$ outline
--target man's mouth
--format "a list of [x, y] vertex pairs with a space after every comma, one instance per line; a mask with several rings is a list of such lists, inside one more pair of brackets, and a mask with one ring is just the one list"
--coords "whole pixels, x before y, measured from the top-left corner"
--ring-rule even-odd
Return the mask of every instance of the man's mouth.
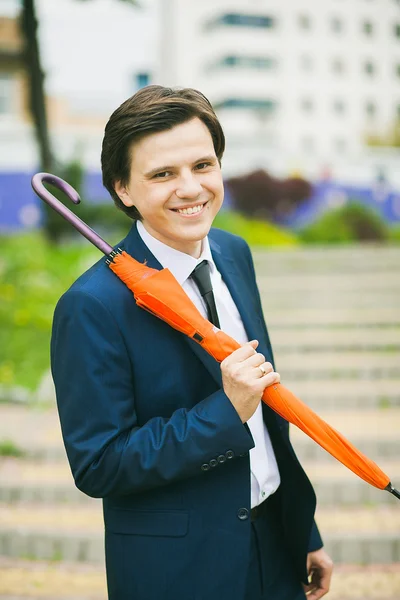
[[193, 216], [191, 217], [201, 214], [203, 211], [205, 206], [207, 205], [208, 201], [207, 202], [198, 204], [196, 205], [181, 209], [170, 209], [172, 210], [183, 216], [188, 217]]

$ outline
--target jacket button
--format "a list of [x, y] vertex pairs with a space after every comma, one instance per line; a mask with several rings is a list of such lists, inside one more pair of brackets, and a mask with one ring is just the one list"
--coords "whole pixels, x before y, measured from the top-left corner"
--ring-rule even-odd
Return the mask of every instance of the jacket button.
[[240, 508], [238, 511], [237, 515], [240, 520], [247, 520], [249, 517], [249, 513], [248, 509], [244, 508]]
[[210, 469], [210, 465], [206, 463], [205, 463], [201, 466], [201, 470], [204, 471], [208, 471]]
[[234, 456], [234, 452], [232, 450], [228, 450], [225, 454], [226, 458], [228, 459], [232, 459]]
[[217, 459], [219, 463], [223, 463], [226, 462], [226, 458], [225, 455], [222, 454], [218, 456]]
[[216, 467], [218, 465], [218, 461], [215, 459], [211, 459], [209, 462], [210, 467]]

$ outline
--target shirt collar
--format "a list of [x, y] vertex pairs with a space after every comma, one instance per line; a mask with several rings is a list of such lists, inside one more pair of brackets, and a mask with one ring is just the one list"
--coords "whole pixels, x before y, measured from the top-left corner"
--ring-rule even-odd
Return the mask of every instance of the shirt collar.
[[209, 262], [211, 274], [215, 271], [216, 267], [212, 257], [209, 241], [207, 235], [202, 241], [202, 251], [200, 257], [197, 259], [187, 254], [177, 250], [158, 240], [147, 231], [141, 221], [136, 221], [137, 230], [143, 241], [155, 257], [164, 268], [168, 268], [181, 286], [189, 277], [195, 267], [205, 259]]

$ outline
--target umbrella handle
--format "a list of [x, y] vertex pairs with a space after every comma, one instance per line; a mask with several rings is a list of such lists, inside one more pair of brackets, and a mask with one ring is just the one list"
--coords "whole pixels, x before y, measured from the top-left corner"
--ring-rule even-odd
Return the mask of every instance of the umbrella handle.
[[70, 210], [44, 187], [43, 183], [45, 182], [50, 184], [62, 191], [75, 205], [81, 202], [78, 192], [68, 183], [59, 177], [48, 173], [36, 173], [32, 178], [31, 183], [34, 190], [38, 196], [57, 212], [102, 252], [107, 255], [114, 252], [113, 248], [107, 243], [88, 225]]

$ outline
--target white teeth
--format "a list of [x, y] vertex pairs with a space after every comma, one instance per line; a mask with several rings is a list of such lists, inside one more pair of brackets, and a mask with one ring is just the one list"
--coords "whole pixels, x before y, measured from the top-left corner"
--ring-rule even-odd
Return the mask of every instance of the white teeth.
[[198, 206], [182, 209], [178, 209], [178, 212], [182, 214], [190, 214], [188, 215], [195, 213], [200, 212], [203, 207], [203, 205], [196, 205]]

